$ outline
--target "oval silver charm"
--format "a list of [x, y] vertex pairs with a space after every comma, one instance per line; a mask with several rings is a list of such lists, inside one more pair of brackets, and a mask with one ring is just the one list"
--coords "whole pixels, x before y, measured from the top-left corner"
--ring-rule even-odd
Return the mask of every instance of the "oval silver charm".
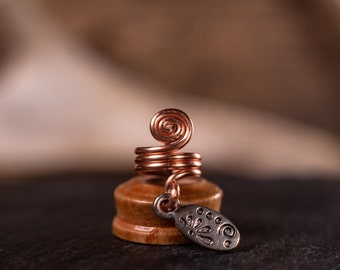
[[215, 250], [224, 251], [230, 250], [234, 248], [239, 244], [240, 238], [240, 233], [234, 224], [227, 218], [221, 214], [207, 207], [194, 205], [179, 206], [175, 211], [165, 212], [162, 210], [161, 205], [167, 198], [167, 194], [162, 194], [155, 199], [153, 208], [156, 215], [163, 218], [170, 218], [174, 219], [176, 227], [180, 230], [182, 234], [194, 242], [207, 248]]

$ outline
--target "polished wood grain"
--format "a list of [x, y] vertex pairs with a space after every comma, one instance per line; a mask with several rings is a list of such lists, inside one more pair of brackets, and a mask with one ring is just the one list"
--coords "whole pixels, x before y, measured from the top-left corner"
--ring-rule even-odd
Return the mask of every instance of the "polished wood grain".
[[[117, 214], [113, 220], [112, 227], [112, 231], [117, 237], [134, 242], [141, 243], [163, 245], [183, 244], [189, 242], [179, 231], [175, 226], [173, 220], [167, 220], [157, 217], [152, 210], [153, 200], [160, 194], [164, 192], [164, 179], [158, 176], [152, 175], [138, 175], [118, 186], [114, 192], [114, 197], [116, 206]], [[220, 210], [223, 191], [215, 184], [203, 178], [185, 178], [180, 180], [181, 193], [180, 198], [181, 204], [196, 204], [206, 206], [217, 211]]]

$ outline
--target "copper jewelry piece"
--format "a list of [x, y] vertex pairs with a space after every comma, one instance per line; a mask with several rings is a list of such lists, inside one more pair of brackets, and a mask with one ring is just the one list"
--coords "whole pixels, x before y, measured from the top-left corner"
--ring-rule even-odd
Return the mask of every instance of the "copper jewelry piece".
[[175, 210], [179, 202], [180, 187], [176, 181], [186, 176], [200, 176], [201, 158], [200, 154], [194, 153], [181, 153], [177, 151], [185, 146], [191, 138], [193, 130], [193, 125], [189, 117], [182, 111], [175, 109], [166, 109], [157, 113], [152, 119], [150, 123], [150, 129], [151, 133], [155, 139], [163, 144], [162, 146], [144, 147], [139, 147], [134, 150], [137, 155], [135, 161], [136, 165], [135, 169], [137, 173], [158, 174], [171, 174], [166, 181], [165, 186], [165, 192], [170, 195], [169, 200], [166, 205], [167, 210]]
[[157, 113], [152, 119], [150, 123], [150, 129], [154, 138], [163, 144], [162, 146], [146, 147], [138, 147], [135, 151], [137, 155], [135, 162], [136, 166], [135, 170], [139, 173], [154, 174], [170, 174], [165, 183], [165, 192], [156, 197], [153, 204], [154, 213], [161, 218], [174, 219], [176, 227], [182, 232], [182, 234], [194, 242], [203, 246], [211, 249], [224, 251], [233, 249], [238, 245], [240, 238], [239, 232], [234, 224], [228, 219], [221, 214], [207, 207], [196, 205], [188, 205], [182, 206], [179, 201], [180, 193], [180, 188], [178, 181], [184, 177], [189, 176], [200, 176], [201, 158], [200, 154], [194, 153], [182, 153], [178, 151], [188, 143], [191, 138], [193, 130], [193, 125], [190, 119], [184, 112], [177, 109], [166, 109]]

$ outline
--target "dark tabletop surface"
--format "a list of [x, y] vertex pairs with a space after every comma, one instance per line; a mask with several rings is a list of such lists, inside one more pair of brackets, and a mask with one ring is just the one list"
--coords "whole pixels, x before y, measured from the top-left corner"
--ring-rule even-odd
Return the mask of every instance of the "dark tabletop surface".
[[307, 179], [300, 181], [285, 179], [271, 181], [249, 180], [211, 173], [204, 175], [224, 189], [222, 212], [236, 224], [241, 234], [240, 246], [234, 251], [225, 253], [209, 250], [193, 244], [178, 246], [156, 246], [136, 244], [118, 239], [111, 234], [111, 222], [115, 212], [112, 191], [121, 182], [134, 174], [52, 176], [40, 177], [20, 184], [0, 186], [0, 269], [163, 269], [322, 269], [340, 269], [340, 181], [328, 181], [324, 179]]

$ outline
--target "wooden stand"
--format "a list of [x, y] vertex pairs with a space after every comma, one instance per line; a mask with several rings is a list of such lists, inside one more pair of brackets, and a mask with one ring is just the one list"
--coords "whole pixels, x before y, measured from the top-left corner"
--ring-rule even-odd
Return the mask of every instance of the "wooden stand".
[[[175, 226], [173, 220], [161, 219], [154, 214], [152, 207], [154, 199], [160, 194], [164, 193], [164, 180], [160, 176], [150, 175], [137, 175], [128, 181], [118, 186], [114, 192], [114, 197], [116, 206], [117, 214], [113, 220], [112, 227], [113, 233], [119, 238], [134, 242], [147, 244], [166, 245], [182, 244], [190, 242], [179, 231]], [[180, 197], [180, 201], [182, 205], [191, 204], [203, 205], [219, 212], [221, 203], [223, 192], [219, 187], [203, 178], [191, 177], [180, 179], [180, 186], [181, 190]]]

